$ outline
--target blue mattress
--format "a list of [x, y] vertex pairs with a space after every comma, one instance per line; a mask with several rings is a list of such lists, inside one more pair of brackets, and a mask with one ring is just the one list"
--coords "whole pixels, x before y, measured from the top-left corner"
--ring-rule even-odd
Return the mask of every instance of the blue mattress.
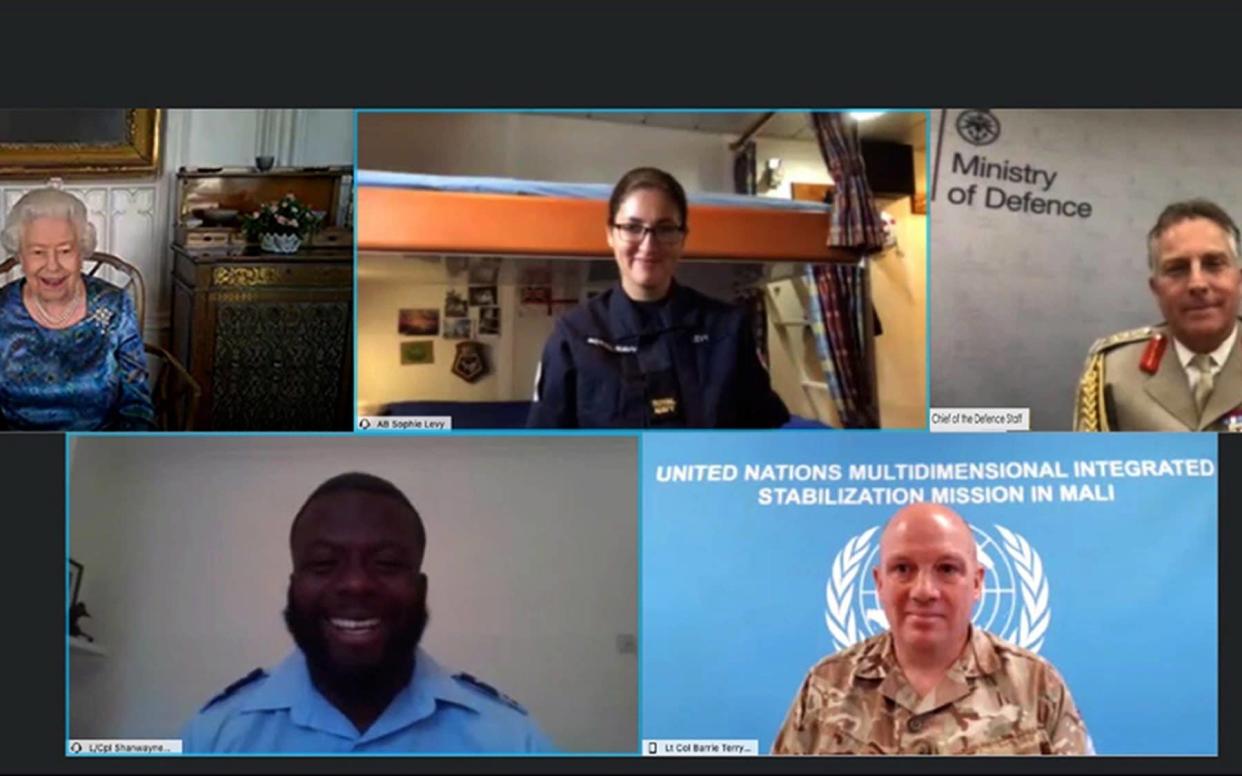
[[[527, 180], [494, 177], [448, 176], [367, 170], [358, 170], [356, 178], [357, 186], [478, 193], [509, 194], [603, 200], [607, 200], [612, 192], [613, 184], [591, 184]], [[721, 193], [687, 192], [688, 200], [693, 204], [810, 212], [828, 212], [831, 207], [822, 203]]]

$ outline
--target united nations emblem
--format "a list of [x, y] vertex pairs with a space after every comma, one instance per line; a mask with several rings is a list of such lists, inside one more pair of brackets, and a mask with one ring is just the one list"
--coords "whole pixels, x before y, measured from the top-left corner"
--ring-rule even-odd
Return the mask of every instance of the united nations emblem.
[[1001, 127], [999, 120], [990, 110], [984, 109], [963, 110], [956, 119], [956, 128], [960, 137], [967, 142], [976, 146], [988, 145], [996, 141], [1000, 135]]
[[[999, 525], [994, 526], [1000, 542], [981, 529], [972, 525], [980, 564], [986, 569], [983, 591], [972, 613], [972, 623], [1014, 644], [1037, 653], [1042, 647], [1051, 618], [1048, 583], [1040, 556], [1024, 537]], [[877, 526], [851, 538], [834, 557], [825, 590], [826, 598], [825, 622], [838, 652], [890, 628], [875, 590], [871, 570], [878, 562], [879, 542], [873, 540], [879, 530]]]

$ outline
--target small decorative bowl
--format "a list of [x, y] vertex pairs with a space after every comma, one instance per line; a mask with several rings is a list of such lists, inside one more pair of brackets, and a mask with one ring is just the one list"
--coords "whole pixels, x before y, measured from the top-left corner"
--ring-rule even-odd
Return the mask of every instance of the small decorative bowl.
[[203, 219], [207, 224], [220, 225], [227, 224], [236, 220], [240, 212], [235, 209], [205, 209], [201, 215]]

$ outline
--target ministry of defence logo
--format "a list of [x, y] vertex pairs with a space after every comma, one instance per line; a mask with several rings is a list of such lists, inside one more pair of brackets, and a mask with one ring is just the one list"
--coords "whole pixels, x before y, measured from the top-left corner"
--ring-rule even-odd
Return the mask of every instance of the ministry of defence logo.
[[977, 146], [989, 145], [999, 138], [1001, 127], [999, 120], [990, 110], [982, 109], [963, 110], [958, 116], [955, 123], [958, 134], [962, 139], [971, 144]]
[[[978, 527], [972, 525], [980, 563], [986, 569], [982, 594], [972, 613], [972, 623], [1012, 643], [1037, 653], [1042, 646], [1050, 621], [1049, 588], [1040, 556], [1024, 537], [999, 525], [994, 525], [1000, 544]], [[878, 530], [877, 526], [849, 539], [834, 558], [826, 587], [825, 622], [838, 651], [890, 628], [876, 593], [871, 572], [878, 560], [879, 542], [872, 540]]]

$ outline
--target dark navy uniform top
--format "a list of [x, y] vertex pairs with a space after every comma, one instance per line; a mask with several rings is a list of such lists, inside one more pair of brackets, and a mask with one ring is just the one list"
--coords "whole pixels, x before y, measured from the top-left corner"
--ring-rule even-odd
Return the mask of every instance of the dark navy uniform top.
[[450, 675], [421, 649], [417, 652], [413, 678], [364, 733], [313, 686], [303, 653], [297, 649], [270, 674], [258, 670], [232, 686], [202, 709], [182, 731], [184, 753], [515, 753], [556, 751], [523, 708], [492, 688], [464, 674]]
[[769, 375], [759, 359], [748, 317], [743, 309], [711, 298], [674, 282], [667, 297], [659, 303], [633, 302], [618, 285], [568, 312], [558, 320], [542, 354], [528, 426], [571, 428], [626, 427], [775, 428], [789, 421], [789, 410], [771, 388]]

